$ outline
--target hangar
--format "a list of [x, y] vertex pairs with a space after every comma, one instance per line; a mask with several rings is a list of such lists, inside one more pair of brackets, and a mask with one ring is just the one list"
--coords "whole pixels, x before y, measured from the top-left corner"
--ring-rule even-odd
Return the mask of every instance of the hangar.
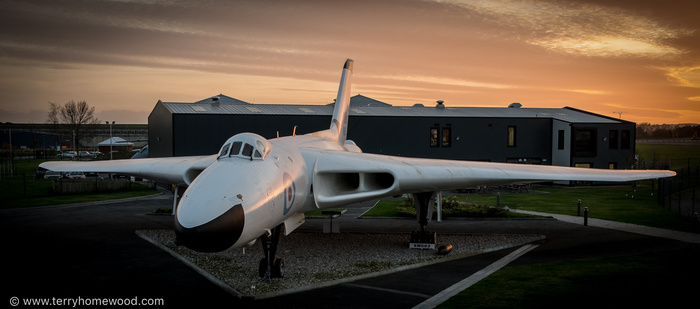
[[[364, 152], [413, 157], [585, 167], [600, 168], [625, 169], [630, 167], [634, 159], [635, 123], [601, 115], [570, 107], [558, 108], [526, 108], [515, 102], [506, 107], [449, 107], [439, 100], [435, 106], [414, 105], [410, 106], [395, 106], [360, 95], [351, 98], [348, 135]], [[308, 133], [328, 128], [334, 104], [321, 105], [251, 104], [222, 94], [191, 103], [157, 102], [148, 119], [150, 157], [159, 157], [214, 154], [230, 136], [243, 132], [253, 132], [268, 138]]]

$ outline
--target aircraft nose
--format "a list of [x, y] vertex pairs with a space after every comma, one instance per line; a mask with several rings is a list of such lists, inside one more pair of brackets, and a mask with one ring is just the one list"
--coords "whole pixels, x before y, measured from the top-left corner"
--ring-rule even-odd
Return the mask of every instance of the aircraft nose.
[[215, 252], [222, 251], [230, 247], [239, 239], [244, 227], [245, 218], [243, 208], [241, 204], [237, 204], [219, 216], [210, 221], [200, 225], [188, 228], [181, 225], [176, 213], [174, 226], [176, 235], [176, 244], [185, 246], [196, 251], [203, 252]]

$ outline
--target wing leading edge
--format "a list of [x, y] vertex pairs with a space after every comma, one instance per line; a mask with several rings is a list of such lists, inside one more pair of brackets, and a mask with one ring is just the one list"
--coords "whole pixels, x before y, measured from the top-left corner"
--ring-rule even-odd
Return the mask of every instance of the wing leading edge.
[[309, 155], [316, 156], [313, 177], [315, 202], [319, 208], [333, 207], [341, 205], [370, 199], [409, 193], [457, 189], [481, 185], [499, 185], [554, 181], [593, 181], [622, 182], [669, 177], [677, 175], [674, 171], [652, 170], [609, 170], [551, 166], [462, 161], [410, 158], [332, 151], [319, 151]]
[[216, 160], [216, 155], [210, 155], [208, 156], [172, 157], [162, 158], [149, 158], [125, 160], [81, 162], [73, 162], [51, 161], [41, 163], [40, 167], [45, 168], [49, 170], [63, 172], [87, 172], [110, 173], [116, 173], [145, 178], [151, 180], [164, 182], [180, 186], [185, 185], [189, 185], [199, 174]]

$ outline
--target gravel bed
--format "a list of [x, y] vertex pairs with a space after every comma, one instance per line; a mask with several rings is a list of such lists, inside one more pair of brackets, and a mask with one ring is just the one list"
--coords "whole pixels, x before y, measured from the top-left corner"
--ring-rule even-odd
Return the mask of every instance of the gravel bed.
[[450, 254], [442, 256], [431, 250], [409, 249], [409, 234], [366, 234], [352, 233], [330, 234], [303, 232], [296, 232], [280, 238], [276, 258], [283, 258], [285, 265], [285, 278], [262, 281], [257, 275], [259, 262], [262, 257], [262, 248], [258, 240], [253, 247], [232, 249], [216, 253], [200, 253], [174, 244], [175, 235], [172, 230], [144, 230], [137, 233], [197, 266], [238, 292], [240, 297], [249, 297], [262, 298], [335, 284], [339, 282], [374, 276], [505, 248], [521, 245], [544, 238], [540, 235], [492, 235], [438, 234], [438, 244], [452, 244], [453, 249]]

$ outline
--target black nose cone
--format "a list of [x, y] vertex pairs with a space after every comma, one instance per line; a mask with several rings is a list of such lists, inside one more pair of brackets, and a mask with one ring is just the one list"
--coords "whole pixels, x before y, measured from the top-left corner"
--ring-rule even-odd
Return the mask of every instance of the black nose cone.
[[222, 251], [232, 246], [239, 238], [243, 230], [245, 220], [244, 211], [242, 205], [238, 204], [227, 211], [218, 217], [202, 225], [190, 228], [183, 227], [179, 222], [176, 215], [174, 225], [176, 236], [176, 244], [185, 246], [196, 251], [203, 252], [217, 252]]

